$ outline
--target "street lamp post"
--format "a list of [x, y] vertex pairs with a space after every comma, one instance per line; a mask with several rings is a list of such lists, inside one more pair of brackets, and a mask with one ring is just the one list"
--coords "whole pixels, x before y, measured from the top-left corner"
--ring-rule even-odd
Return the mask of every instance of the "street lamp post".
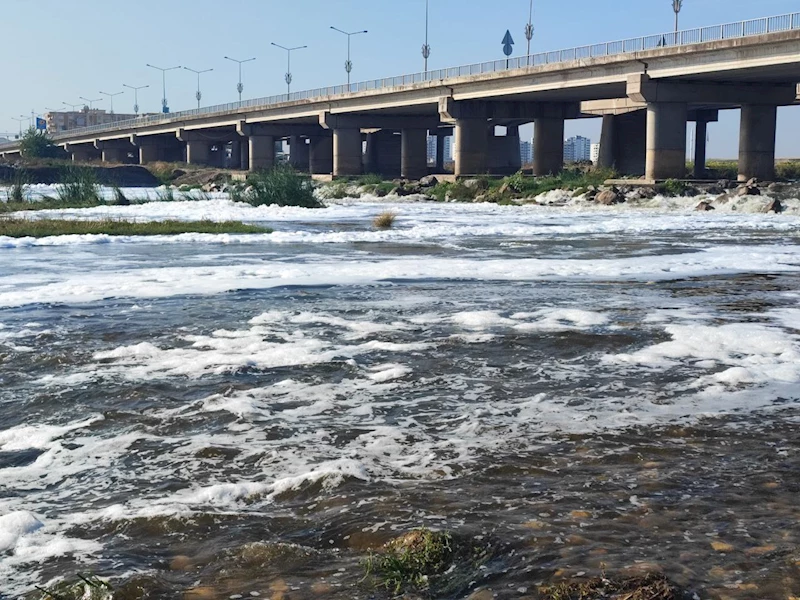
[[347, 32], [331, 25], [331, 29], [343, 34], [347, 36], [347, 59], [345, 63], [345, 69], [347, 73], [347, 83], [349, 88], [350, 84], [350, 80], [352, 68], [351, 53], [351, 37], [354, 35], [365, 34], [369, 32], [365, 30], [353, 32]]
[[[91, 100], [87, 98], [83, 97], [78, 97], [81, 99], [89, 103], [88, 111], [86, 115], [85, 126], [90, 126], [89, 120], [93, 110], [93, 103], [101, 101], [103, 99], [97, 99]], [[97, 119], [95, 119], [95, 125], [97, 125]]]
[[424, 59], [424, 71], [427, 76], [428, 70], [428, 60], [430, 56], [431, 52], [431, 48], [429, 44], [429, 0], [426, 0], [425, 30], [425, 42], [422, 48], [422, 55]]
[[527, 40], [527, 63], [530, 64], [531, 47], [531, 43], [533, 36], [534, 30], [532, 22], [533, 4], [533, 0], [530, 0], [529, 20], [525, 28], [525, 36]]
[[79, 106], [83, 106], [83, 103], [72, 104], [64, 102], [62, 102], [63, 105], [69, 107], [72, 112], [75, 112], [75, 108]]
[[242, 95], [244, 87], [242, 81], [242, 64], [256, 60], [256, 57], [243, 60], [238, 60], [227, 56], [223, 57], [228, 60], [233, 62], [238, 63], [239, 75], [239, 80], [236, 88], [238, 92], [239, 96], [239, 102], [242, 103]]
[[270, 44], [286, 51], [287, 53], [287, 71], [285, 75], [285, 79], [287, 86], [287, 101], [289, 101], [291, 90], [292, 77], [291, 68], [291, 53], [296, 50], [303, 49], [307, 48], [309, 46], [302, 46], [290, 48], [285, 47], [273, 42]]
[[136, 87], [125, 84], [123, 84], [123, 88], [124, 87], [134, 90], [135, 99], [134, 108], [134, 112], [137, 116], [139, 111], [138, 96], [138, 90], [145, 89], [151, 86], [147, 85]]
[[199, 71], [186, 67], [182, 67], [186, 70], [195, 73], [197, 76], [197, 89], [195, 97], [196, 97], [198, 110], [200, 109], [201, 103], [202, 95], [200, 87], [200, 75], [209, 72], [213, 71], [213, 68]]
[[148, 63], [146, 66], [160, 71], [162, 72], [162, 88], [163, 92], [162, 103], [162, 113], [169, 113], [169, 108], [168, 101], [166, 95], [166, 72], [169, 71], [178, 69], [182, 68], [179, 66], [167, 68], [163, 68], [152, 65]]
[[28, 120], [28, 117], [21, 117], [17, 118], [12, 116], [12, 120], [14, 120], [18, 122], [19, 126], [19, 138], [21, 138], [23, 134], [22, 125], [24, 121]]
[[114, 97], [125, 93], [123, 91], [115, 93], [109, 93], [101, 91], [99, 93], [103, 95], [108, 96], [110, 100], [110, 112], [113, 116], [114, 112], [113, 103], [113, 99]]
[[678, 34], [679, 24], [679, 13], [682, 7], [683, 0], [672, 0], [673, 8], [675, 15], [675, 33]]

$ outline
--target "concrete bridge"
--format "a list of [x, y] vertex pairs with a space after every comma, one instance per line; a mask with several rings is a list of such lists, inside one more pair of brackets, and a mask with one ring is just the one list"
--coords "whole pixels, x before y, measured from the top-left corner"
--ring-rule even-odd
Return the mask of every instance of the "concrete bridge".
[[[367, 171], [416, 179], [428, 173], [426, 138], [429, 133], [439, 139], [436, 170], [443, 170], [443, 137], [454, 134], [455, 175], [514, 172], [520, 168], [519, 125], [534, 122], [534, 174], [544, 175], [562, 170], [565, 119], [603, 117], [600, 164], [615, 168], [621, 173], [656, 180], [684, 176], [688, 121], [697, 122], [696, 176], [704, 175], [706, 124], [717, 120], [718, 110], [741, 109], [739, 179], [773, 179], [778, 106], [797, 104], [800, 78], [800, 13], [786, 15], [620, 41], [285, 95], [62, 132], [52, 136], [76, 160], [124, 161], [133, 153], [141, 164], [159, 160], [184, 160], [192, 165], [219, 162], [220, 148], [229, 143], [242, 169], [258, 170], [274, 165], [276, 141], [289, 140], [290, 164], [318, 175], [355, 176]], [[0, 145], [0, 155], [7, 158], [19, 153], [18, 143]], [[506, 127], [506, 135], [496, 135], [496, 126]]]

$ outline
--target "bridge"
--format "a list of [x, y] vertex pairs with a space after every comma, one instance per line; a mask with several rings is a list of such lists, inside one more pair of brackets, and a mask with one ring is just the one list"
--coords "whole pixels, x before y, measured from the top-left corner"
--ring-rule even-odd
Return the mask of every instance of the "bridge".
[[[134, 155], [141, 164], [165, 159], [203, 165], [220, 161], [220, 148], [229, 143], [242, 169], [257, 170], [273, 166], [277, 141], [289, 140], [290, 164], [316, 175], [355, 176], [367, 171], [416, 179], [428, 174], [426, 137], [430, 134], [439, 139], [436, 171], [443, 172], [443, 138], [454, 134], [455, 175], [515, 172], [520, 168], [519, 125], [534, 122], [534, 175], [546, 175], [563, 169], [564, 120], [603, 117], [599, 163], [623, 174], [654, 180], [684, 177], [688, 121], [697, 123], [695, 176], [704, 175], [706, 124], [716, 121], [720, 110], [741, 109], [739, 160], [739, 179], [774, 179], [777, 107], [797, 104], [800, 78], [800, 13], [771, 17], [606, 43], [270, 97], [59, 132], [51, 136], [73, 159], [124, 162]], [[0, 157], [10, 158], [20, 153], [18, 142], [0, 145]], [[506, 127], [505, 135], [497, 135], [497, 126]]]

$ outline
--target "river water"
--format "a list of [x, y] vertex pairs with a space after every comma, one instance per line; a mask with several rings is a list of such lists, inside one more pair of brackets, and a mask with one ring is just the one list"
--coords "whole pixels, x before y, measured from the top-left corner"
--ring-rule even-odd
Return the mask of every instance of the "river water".
[[248, 208], [220, 199], [60, 212], [67, 217], [233, 218], [268, 224], [276, 233], [256, 236], [187, 235], [156, 239], [89, 236], [0, 241], [0, 597], [8, 599], [81, 571], [123, 581], [135, 578], [163, 598], [228, 598], [234, 594], [290, 599], [367, 597], [361, 562], [371, 549], [416, 526], [443, 529], [492, 547], [492, 559], [468, 576], [453, 598], [487, 588], [498, 598], [532, 598], [538, 585], [577, 575], [661, 571], [702, 598], [785, 598], [800, 594], [800, 216], [728, 211], [696, 213], [686, 204], [604, 209], [413, 203], [389, 205], [398, 218], [391, 231], [373, 231], [370, 220], [388, 205], [346, 200], [323, 210]]

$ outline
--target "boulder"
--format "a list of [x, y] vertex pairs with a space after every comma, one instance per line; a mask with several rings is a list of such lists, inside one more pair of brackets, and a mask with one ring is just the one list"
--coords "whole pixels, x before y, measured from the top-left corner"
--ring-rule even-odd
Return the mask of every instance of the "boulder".
[[724, 179], [717, 181], [717, 186], [725, 190], [735, 189], [738, 185], [736, 183], [730, 180]]
[[772, 193], [779, 193], [784, 191], [785, 187], [783, 184], [773, 182], [768, 185], [767, 190]]
[[760, 195], [760, 191], [757, 187], [746, 185], [738, 188], [736, 192], [738, 196]]
[[726, 189], [717, 184], [704, 188], [705, 193], [712, 195], [719, 195], [725, 193]]
[[656, 195], [656, 191], [654, 187], [646, 186], [642, 186], [634, 190], [628, 197], [629, 199], [634, 200], [653, 199]]
[[706, 201], [702, 201], [696, 206], [694, 210], [702, 212], [707, 211], [711, 211], [715, 210], [713, 206], [708, 202]]
[[766, 213], [773, 213], [780, 214], [784, 209], [782, 205], [779, 200], [775, 199], [768, 204], [765, 210]]
[[187, 174], [185, 170], [179, 169], [174, 169], [172, 172], [171, 177], [173, 180], [183, 176]]
[[425, 188], [434, 187], [439, 183], [438, 179], [433, 175], [429, 175], [424, 177], [419, 180], [419, 186]]
[[488, 181], [481, 179], [467, 179], [462, 182], [463, 186], [468, 189], [473, 189], [479, 191], [485, 191], [489, 189]]
[[210, 182], [211, 183], [207, 183], [202, 186], [202, 190], [207, 193], [215, 192], [219, 191], [219, 187], [216, 183]]
[[605, 190], [598, 193], [595, 197], [595, 202], [604, 205], [610, 205], [617, 204], [623, 202], [624, 198], [615, 190]]
[[754, 187], [758, 185], [759, 181], [759, 180], [755, 177], [748, 180], [745, 185], [748, 187]]

